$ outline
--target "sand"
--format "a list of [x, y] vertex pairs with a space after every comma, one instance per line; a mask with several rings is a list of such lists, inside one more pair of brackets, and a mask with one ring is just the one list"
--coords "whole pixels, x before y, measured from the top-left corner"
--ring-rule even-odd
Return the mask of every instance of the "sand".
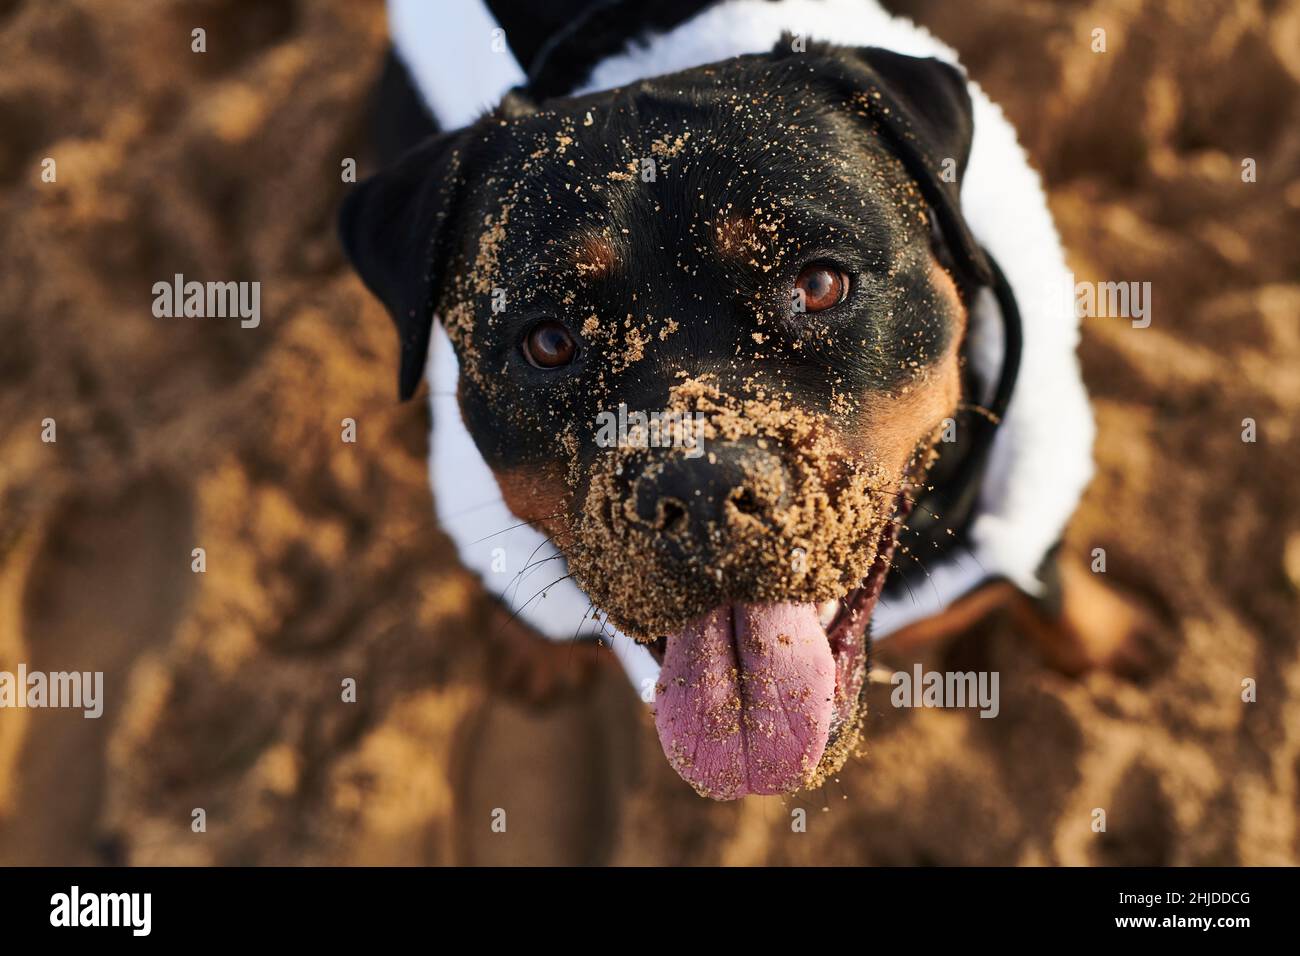
[[[697, 426], [702, 458], [727, 468], [717, 456], [739, 454], [745, 480], [732, 488], [716, 519], [693, 522], [680, 502], [676, 521], [667, 520], [662, 500], [654, 517], [637, 514], [640, 482], [656, 483], [662, 470], [690, 461], [686, 449], [656, 450], [647, 465], [647, 452], [631, 445], [608, 450], [596, 462], [570, 538], [564, 541], [575, 582], [599, 602], [612, 624], [637, 640], [654, 640], [709, 612], [721, 602], [723, 591], [746, 600], [819, 602], [840, 599], [858, 586], [870, 570], [878, 542], [897, 507], [897, 479], [865, 458], [852, 460], [826, 421], [775, 397], [738, 397], [719, 390], [710, 377], [681, 380], [671, 388], [666, 412]], [[664, 561], [658, 550], [663, 536], [680, 541], [686, 559]], [[713, 551], [707, 542], [727, 542]], [[797, 447], [799, 454], [782, 453]]]
[[[1161, 16], [1160, 5], [1119, 0], [1032, 6], [997, 0], [953, 14], [936, 1], [899, 4], [961, 50], [974, 76], [1005, 106], [1046, 180], [1079, 279], [1152, 281], [1156, 303], [1150, 329], [1107, 318], [1085, 320], [1082, 358], [1099, 417], [1098, 474], [1067, 538], [1075, 561], [1104, 546], [1110, 586], [1138, 598], [1158, 622], [1148, 666], [1135, 678], [1096, 672], [1075, 680], [1049, 670], [1008, 620], [996, 619], [924, 657], [926, 668], [999, 670], [1001, 714], [890, 708], [888, 684], [870, 690], [866, 753], [815, 794], [718, 804], [698, 798], [665, 762], [647, 709], [599, 649], [535, 647], [499, 624], [435, 527], [425, 477], [425, 408], [393, 403], [397, 348], [389, 321], [344, 264], [332, 232], [343, 158], [365, 154], [366, 101], [384, 46], [381, 5], [332, 0], [309, 4], [0, 2], [0, 256], [0, 668], [104, 670], [105, 717], [34, 710], [0, 712], [0, 863], [725, 863], [1259, 864], [1300, 862], [1300, 659], [1300, 517], [1295, 490], [1300, 392], [1300, 129], [1300, 6], [1210, 2]], [[179, 272], [188, 278], [261, 280], [263, 324], [153, 318], [149, 288]], [[202, 19], [210, 52], [190, 54], [189, 31]], [[1089, 51], [1092, 27], [1108, 29], [1108, 53]], [[39, 182], [43, 157], [57, 158], [58, 183]], [[57, 420], [57, 444], [38, 440], [44, 417]], [[1258, 183], [1240, 181], [1242, 158], [1257, 160]], [[792, 810], [809, 809], [807, 833], [791, 832]], [[356, 419], [357, 443], [340, 441], [343, 418]], [[207, 572], [191, 572], [192, 548], [206, 549]], [[1258, 442], [1240, 441], [1245, 417], [1258, 422]], [[1240, 701], [1245, 677], [1257, 681], [1257, 702]], [[1092, 832], [1093, 809], [1106, 809], [1107, 832]], [[340, 700], [347, 677], [357, 680], [357, 703]], [[507, 812], [506, 833], [492, 833], [493, 810]], [[194, 809], [206, 810], [206, 833], [191, 830]]]

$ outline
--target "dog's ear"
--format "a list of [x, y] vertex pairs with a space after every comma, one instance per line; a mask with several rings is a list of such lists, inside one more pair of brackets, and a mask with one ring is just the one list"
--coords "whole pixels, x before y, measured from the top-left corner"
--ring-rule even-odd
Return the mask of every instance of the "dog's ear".
[[954, 66], [938, 59], [912, 57], [875, 47], [849, 48], [809, 44], [808, 54], [820, 54], [817, 70], [824, 75], [837, 93], [842, 94], [874, 120], [921, 190], [938, 221], [939, 233], [961, 272], [981, 285], [991, 282], [991, 271], [986, 257], [962, 216], [960, 196], [974, 133], [973, 110], [964, 75]]
[[420, 384], [429, 344], [436, 302], [451, 252], [458, 199], [461, 192], [463, 131], [432, 136], [402, 156], [394, 165], [355, 186], [340, 210], [339, 231], [344, 250], [366, 285], [384, 304], [397, 326], [400, 343], [399, 397], [404, 401], [412, 396]]

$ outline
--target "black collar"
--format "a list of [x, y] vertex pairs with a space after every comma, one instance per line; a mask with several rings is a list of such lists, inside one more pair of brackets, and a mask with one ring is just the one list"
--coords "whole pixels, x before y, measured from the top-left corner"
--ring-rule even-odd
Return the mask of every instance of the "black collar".
[[[939, 557], [964, 541], [976, 509], [992, 445], [1011, 398], [1020, 368], [1023, 337], [1020, 312], [1013, 291], [999, 265], [985, 248], [984, 253], [992, 275], [991, 287], [998, 307], [1003, 333], [1003, 360], [994, 391], [987, 405], [967, 405], [958, 417], [957, 441], [940, 448], [939, 458], [926, 477], [926, 490], [917, 494], [907, 520], [909, 550], [923, 562]], [[973, 302], [974, 294], [967, 294], [968, 309]]]
[[600, 61], [623, 50], [628, 41], [649, 32], [669, 31], [718, 1], [708, 0], [600, 0], [484, 0], [505, 33], [506, 40], [528, 78], [525, 86], [536, 100], [567, 94], [581, 85]]

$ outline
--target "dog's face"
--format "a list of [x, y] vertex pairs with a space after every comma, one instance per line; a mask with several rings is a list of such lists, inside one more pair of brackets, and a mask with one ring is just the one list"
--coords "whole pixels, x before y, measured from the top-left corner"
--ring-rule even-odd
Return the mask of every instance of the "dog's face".
[[797, 790], [838, 769], [858, 740], [870, 618], [912, 497], [960, 396], [964, 295], [953, 275], [978, 273], [980, 253], [951, 211], [969, 147], [970, 117], [963, 81], [950, 67], [882, 52], [818, 49], [744, 57], [606, 93], [534, 106], [513, 97], [474, 127], [432, 141], [355, 192], [344, 215], [344, 239], [362, 274], [393, 312], [404, 338], [402, 392], [416, 387], [434, 313], [442, 318], [461, 362], [461, 413], [513, 512], [549, 533], [592, 602], [626, 633], [646, 642], [662, 664], [655, 719], [669, 761], [699, 792], [719, 798]]

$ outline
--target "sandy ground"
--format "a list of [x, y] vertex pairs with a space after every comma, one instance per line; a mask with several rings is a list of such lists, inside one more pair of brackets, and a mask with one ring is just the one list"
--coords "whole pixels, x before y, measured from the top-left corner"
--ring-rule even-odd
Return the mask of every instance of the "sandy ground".
[[[1300, 513], [1295, 495], [1300, 388], [1300, 6], [1294, 3], [992, 2], [899, 4], [960, 50], [973, 74], [1007, 110], [1043, 172], [1078, 277], [1154, 283], [1152, 326], [1088, 319], [1082, 356], [1101, 425], [1098, 475], [1068, 537], [1071, 553], [1108, 550], [1108, 584], [1137, 596], [1160, 623], [1152, 667], [1135, 680], [1097, 672], [1076, 681], [1050, 671], [1005, 619], [932, 652], [928, 663], [1001, 671], [1001, 717], [889, 708], [887, 686], [874, 691], [869, 753], [819, 793], [718, 805], [698, 798], [666, 766], [649, 717], [614, 666], [586, 649], [541, 655], [493, 635], [481, 597], [433, 523], [424, 474], [426, 411], [394, 403], [395, 342], [387, 319], [344, 265], [332, 233], [342, 157], [366, 155], [366, 97], [385, 46], [381, 5], [342, 0], [289, 3], [4, 0], [0, 9], [0, 668], [104, 670], [107, 702], [102, 720], [56, 711], [0, 711], [0, 863], [719, 863], [1266, 864], [1300, 860], [1300, 659]], [[262, 281], [262, 327], [154, 319], [150, 286], [173, 275]], [[208, 53], [190, 53], [189, 30], [208, 29]], [[340, 442], [342, 418], [358, 421], [358, 443]], [[1242, 158], [1257, 160], [1258, 183], [1241, 182]], [[1095, 26], [1108, 30], [1105, 55], [1089, 50]], [[57, 159], [57, 183], [39, 181], [45, 156]], [[1242, 678], [1257, 680], [1258, 702], [1241, 702]], [[1240, 441], [1244, 417], [1258, 421], [1259, 441]], [[358, 681], [357, 703], [340, 702], [341, 681]], [[791, 832], [792, 810], [808, 810], [807, 833]], [[57, 420], [57, 443], [39, 441], [45, 417]], [[192, 548], [206, 549], [207, 572], [191, 572]], [[1107, 832], [1092, 832], [1093, 808], [1106, 809]], [[506, 833], [491, 832], [495, 809], [507, 811]], [[206, 811], [206, 833], [191, 830], [194, 809]]]

